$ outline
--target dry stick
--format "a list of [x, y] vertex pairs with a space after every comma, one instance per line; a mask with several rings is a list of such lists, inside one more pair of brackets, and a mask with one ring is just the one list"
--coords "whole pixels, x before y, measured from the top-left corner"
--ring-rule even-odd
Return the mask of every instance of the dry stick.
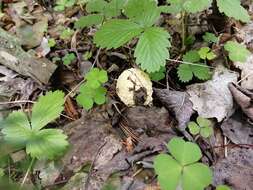
[[32, 158], [32, 160], [29, 166], [23, 179], [21, 184], [20, 188], [22, 188], [28, 176], [28, 175], [32, 168], [32, 166], [35, 160], [35, 158], [36, 157]]
[[88, 188], [89, 183], [91, 174], [92, 171], [96, 160], [101, 151], [101, 150], [106, 144], [106, 140], [98, 149], [96, 154], [91, 164], [88, 175], [86, 179], [84, 190], [87, 190]]
[[250, 72], [244, 77], [240, 80], [235, 83], [238, 84], [245, 80], [251, 75], [253, 74], [253, 71]]

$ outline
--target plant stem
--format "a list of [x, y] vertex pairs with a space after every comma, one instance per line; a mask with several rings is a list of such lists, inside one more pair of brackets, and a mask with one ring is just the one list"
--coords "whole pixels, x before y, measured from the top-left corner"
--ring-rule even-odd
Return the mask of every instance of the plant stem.
[[35, 157], [33, 157], [29, 166], [23, 179], [21, 184], [21, 188], [22, 188], [27, 178], [29, 173], [31, 170], [35, 160]]
[[185, 11], [184, 10], [181, 14], [182, 19], [181, 17], [182, 30], [181, 39], [182, 37], [182, 49], [180, 50], [184, 51], [185, 49], [185, 44], [186, 30], [186, 18], [187, 16]]

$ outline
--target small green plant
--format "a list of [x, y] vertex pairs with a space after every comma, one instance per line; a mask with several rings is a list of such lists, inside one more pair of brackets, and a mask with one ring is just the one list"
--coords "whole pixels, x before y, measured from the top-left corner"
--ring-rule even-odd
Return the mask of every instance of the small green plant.
[[193, 77], [194, 76], [201, 80], [206, 80], [210, 78], [211, 77], [211, 73], [209, 68], [206, 65], [198, 63], [200, 62], [200, 56], [198, 52], [199, 51], [194, 50], [187, 52], [183, 57], [183, 61], [187, 63], [180, 64], [177, 69], [177, 73], [179, 78], [182, 82], [189, 82]]
[[76, 58], [76, 57], [74, 53], [69, 53], [67, 54], [62, 58], [63, 62], [64, 65], [68, 65], [72, 63], [70, 62], [72, 62], [77, 59]]
[[203, 118], [199, 116], [199, 118], [198, 116], [196, 122], [189, 122], [188, 125], [189, 130], [191, 134], [195, 135], [199, 135], [198, 134], [203, 137], [206, 138], [210, 137], [213, 133], [213, 130], [211, 121], [205, 118]]
[[106, 101], [106, 88], [102, 86], [104, 83], [108, 81], [108, 79], [107, 72], [104, 70], [100, 70], [97, 68], [93, 68], [87, 73], [85, 77], [86, 81], [87, 82], [80, 86], [80, 94], [76, 97], [77, 102], [87, 110], [91, 109], [95, 103], [99, 105], [104, 104]]
[[0, 180], [4, 175], [4, 169], [2, 168], [0, 168]]
[[234, 61], [245, 62], [248, 56], [251, 54], [249, 50], [247, 50], [247, 48], [242, 44], [240, 44], [236, 42], [232, 41], [228, 41], [224, 46], [225, 50], [229, 52], [229, 56], [230, 60]]
[[161, 67], [161, 69], [159, 71], [151, 73], [149, 75], [152, 81], [159, 81], [165, 78], [165, 73], [166, 71], [165, 67]]
[[161, 154], [157, 156], [154, 160], [154, 169], [158, 176], [158, 180], [162, 190], [176, 190], [179, 185], [185, 190], [202, 190], [209, 185], [212, 181], [212, 172], [209, 167], [203, 164], [198, 162], [202, 156], [201, 151], [197, 144], [190, 142], [186, 142], [180, 138], [174, 138], [168, 143], [167, 147], [171, 155], [165, 154]]
[[70, 29], [71, 28], [67, 28], [65, 29], [61, 32], [60, 37], [62, 40], [69, 40], [72, 36], [74, 34], [74, 30]]
[[215, 36], [215, 34], [207, 32], [202, 36], [204, 37], [202, 37], [205, 42], [210, 43], [217, 43], [219, 39], [217, 39], [219, 38]]
[[56, 43], [56, 42], [54, 38], [50, 38], [49, 40], [48, 38], [48, 45], [51, 49], [51, 47], [55, 47]]
[[229, 187], [226, 185], [220, 185], [216, 187], [216, 190], [231, 190], [230, 187]]
[[1, 132], [4, 136], [5, 141], [10, 144], [17, 145], [22, 148], [26, 148], [26, 152], [33, 158], [42, 159], [52, 159], [56, 156], [63, 154], [68, 144], [67, 140], [67, 136], [63, 134], [63, 131], [58, 129], [44, 129], [45, 126], [54, 120], [59, 117], [64, 108], [64, 93], [60, 91], [53, 92], [49, 92], [44, 96], [40, 97], [37, 103], [35, 103], [32, 109], [32, 113], [30, 119], [27, 114], [20, 110], [12, 112], [2, 123], [3, 128]]
[[119, 16], [121, 13], [121, 11], [125, 3], [125, 0], [112, 0], [109, 2], [108, 2], [104, 0], [90, 0], [86, 5], [86, 11], [91, 14], [89, 15], [80, 17], [80, 19], [75, 23], [75, 27], [78, 28], [82, 28], [94, 25], [98, 25], [102, 23], [104, 20]]
[[213, 53], [211, 49], [208, 47], [202, 47], [202, 49], [201, 47], [199, 51], [198, 51], [200, 58], [205, 60], [208, 59], [206, 60], [211, 60], [215, 58], [216, 57], [215, 53]]
[[75, 6], [76, 0], [57, 0], [56, 3], [56, 7], [55, 5], [54, 10], [59, 11], [63, 11], [67, 8], [72, 7], [74, 4]]

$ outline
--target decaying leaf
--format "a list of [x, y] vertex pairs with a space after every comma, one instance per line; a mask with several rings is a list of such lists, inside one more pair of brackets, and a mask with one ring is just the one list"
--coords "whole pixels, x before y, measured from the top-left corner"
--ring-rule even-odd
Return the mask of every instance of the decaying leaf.
[[234, 72], [228, 70], [222, 66], [218, 66], [215, 70], [214, 76], [213, 76], [212, 80], [206, 81], [208, 82], [194, 84], [187, 87], [187, 92], [189, 93], [191, 102], [193, 103], [193, 109], [197, 111], [200, 116], [206, 118], [217, 118], [218, 122], [221, 122], [225, 118], [227, 118], [233, 114], [233, 98], [228, 88], [228, 84], [231, 82], [236, 82], [238, 75]]
[[252, 178], [253, 174], [253, 150], [251, 149], [247, 149], [235, 148], [230, 151], [229, 150], [228, 156], [227, 158], [221, 159], [214, 165], [214, 185], [216, 186], [222, 184], [226, 184], [230, 186], [233, 190], [251, 190], [253, 186], [253, 182]]
[[229, 86], [229, 88], [235, 100], [241, 108], [244, 113], [252, 120], [253, 120], [253, 107], [252, 103], [253, 99], [253, 93], [245, 89], [244, 89], [237, 85], [230, 83]]
[[221, 126], [223, 133], [226, 136], [234, 143], [237, 144], [253, 144], [253, 126], [251, 125], [244, 119], [243, 118], [239, 111], [236, 111], [234, 115], [226, 121], [223, 122]]
[[192, 103], [189, 99], [189, 94], [185, 93], [187, 92], [174, 91], [167, 89], [155, 89], [154, 91], [159, 100], [160, 100], [167, 109], [172, 111], [175, 115], [178, 122], [178, 127], [185, 135], [189, 136], [191, 135], [187, 135], [185, 129], [187, 124], [190, 120], [190, 118], [194, 112], [193, 108], [192, 107]]

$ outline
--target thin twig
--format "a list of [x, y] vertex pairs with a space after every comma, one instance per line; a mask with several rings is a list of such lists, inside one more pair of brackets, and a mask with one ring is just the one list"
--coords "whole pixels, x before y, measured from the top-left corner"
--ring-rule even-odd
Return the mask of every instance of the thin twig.
[[32, 160], [26, 172], [21, 184], [20, 188], [22, 188], [28, 176], [28, 175], [32, 168], [33, 164], [35, 160], [35, 158], [36, 157], [32, 158]]
[[167, 59], [167, 60], [174, 62], [186, 64], [193, 65], [197, 66], [210, 68], [214, 69], [215, 67], [210, 66], [206, 65], [203, 65], [194, 63], [183, 61], [172, 59]]

